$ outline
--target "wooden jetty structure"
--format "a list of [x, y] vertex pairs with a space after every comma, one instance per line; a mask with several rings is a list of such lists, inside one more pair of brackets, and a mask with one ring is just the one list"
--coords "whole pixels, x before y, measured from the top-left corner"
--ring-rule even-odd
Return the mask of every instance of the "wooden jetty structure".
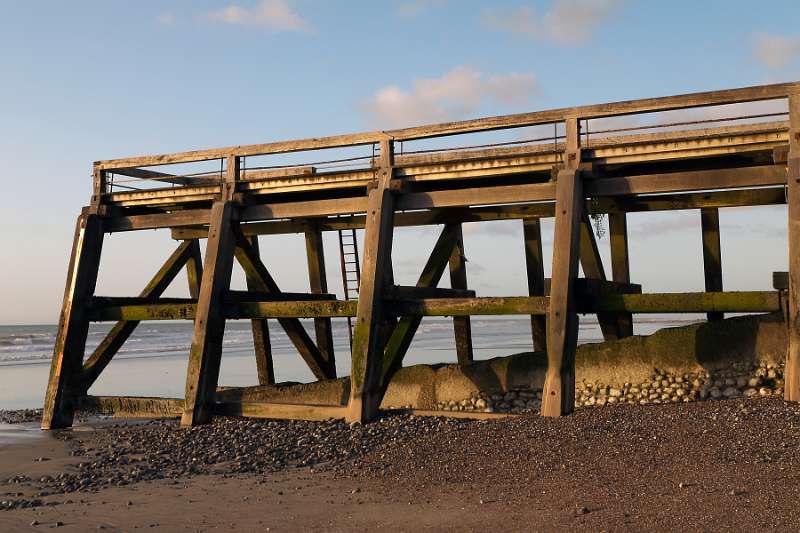
[[[452, 316], [459, 365], [472, 363], [471, 315], [531, 315], [533, 345], [548, 355], [541, 414], [558, 417], [574, 409], [574, 366], [579, 314], [596, 314], [606, 340], [632, 335], [633, 316], [640, 313], [707, 313], [711, 321], [725, 313], [785, 311], [789, 330], [785, 391], [788, 401], [800, 398], [800, 83], [787, 83], [560, 109], [391, 130], [94, 162], [92, 199], [78, 217], [42, 422], [43, 429], [70, 426], [77, 405], [140, 321], [186, 319], [194, 322], [181, 424], [191, 426], [209, 421], [215, 412], [270, 417], [318, 419], [334, 417], [363, 422], [375, 418], [384, 393], [424, 316]], [[274, 384], [267, 320], [277, 321], [318, 380], [337, 377], [330, 322], [333, 317], [354, 318], [349, 401], [341, 405], [259, 403], [223, 404], [215, 400], [226, 319], [251, 319], [259, 383]], [[626, 213], [700, 209], [706, 291], [689, 293], [647, 293], [630, 279]], [[723, 292], [718, 210], [727, 207], [788, 204], [788, 291]], [[528, 294], [511, 297], [478, 297], [467, 285], [462, 223], [517, 219], [523, 227]], [[104, 234], [167, 228], [180, 245], [137, 297], [106, 297], [95, 295]], [[310, 293], [283, 293], [259, 254], [259, 236], [301, 232], [306, 238]], [[363, 258], [360, 264], [357, 299], [338, 299], [327, 291], [322, 232], [363, 230]], [[396, 226], [443, 226], [415, 287], [395, 285], [392, 272], [392, 236]], [[610, 277], [602, 263], [590, 216], [608, 216], [611, 253]], [[540, 219], [554, 217], [552, 276], [545, 280]], [[116, 322], [94, 353], [85, 354], [88, 327], [91, 321]], [[186, 267], [191, 298], [162, 298], [163, 290]], [[236, 260], [246, 273], [247, 291], [230, 290], [231, 271]], [[746, 114], [736, 105], [769, 102], [781, 108], [776, 111]], [[333, 149], [363, 155], [310, 163]], [[470, 140], [491, 134], [503, 141], [469, 144]], [[687, 120], [681, 111], [699, 109], [702, 120]], [[313, 339], [300, 320], [314, 318]], [[452, 288], [437, 287], [447, 269]], [[524, 137], [530, 131], [547, 132], [532, 140]], [[662, 120], [652, 124], [641, 123], [643, 116]], [[203, 258], [199, 240], [207, 239]]]

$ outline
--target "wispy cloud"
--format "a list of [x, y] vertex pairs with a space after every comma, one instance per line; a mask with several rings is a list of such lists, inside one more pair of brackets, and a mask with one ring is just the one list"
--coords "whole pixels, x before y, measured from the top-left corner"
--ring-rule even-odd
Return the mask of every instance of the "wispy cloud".
[[769, 68], [775, 70], [779, 70], [793, 63], [800, 61], [800, 37], [789, 37], [764, 33], [755, 34], [755, 48], [754, 53], [757, 59], [763, 63]]
[[404, 1], [398, 4], [395, 11], [398, 16], [406, 18], [413, 18], [418, 16], [429, 9], [444, 6], [447, 0], [410, 0], [408, 1]]
[[284, 31], [307, 32], [311, 30], [311, 25], [292, 9], [288, 0], [262, 0], [251, 7], [239, 5], [231, 5], [223, 9], [207, 13], [206, 17], [210, 20], [220, 23], [242, 25], [264, 28], [273, 31]]
[[407, 126], [416, 123], [453, 120], [473, 114], [486, 102], [492, 102], [510, 105], [525, 104], [535, 94], [537, 86], [536, 78], [531, 74], [514, 74], [487, 76], [475, 69], [467, 66], [462, 66], [453, 69], [438, 78], [413, 80], [410, 89], [406, 90], [396, 85], [389, 85], [376, 92], [362, 107], [373, 125], [383, 128]]
[[158, 25], [165, 26], [174, 26], [177, 22], [177, 17], [173, 12], [169, 11], [165, 11], [160, 13], [156, 16], [155, 21]]
[[589, 40], [599, 25], [616, 9], [622, 4], [623, 0], [555, 0], [547, 12], [540, 14], [526, 6], [509, 9], [489, 9], [483, 13], [483, 21], [489, 28], [539, 40], [549, 41], [562, 45], [579, 45]]

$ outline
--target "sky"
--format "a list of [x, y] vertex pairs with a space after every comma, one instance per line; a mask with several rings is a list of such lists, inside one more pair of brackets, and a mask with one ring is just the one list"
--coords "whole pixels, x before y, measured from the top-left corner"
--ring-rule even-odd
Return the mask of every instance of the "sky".
[[[337, 1], [307, 0], [161, 1], [1, 1], [0, 9], [0, 156], [4, 162], [0, 213], [0, 324], [49, 324], [57, 322], [76, 216], [91, 194], [91, 162], [100, 159], [318, 136], [619, 100], [800, 80], [800, 4], [796, 0], [753, 2], [734, 0], [681, 1], [607, 0], [490, 1], [486, 0]], [[703, 290], [699, 212], [630, 215], [632, 280], [648, 291]], [[785, 207], [723, 209], [721, 216], [725, 289], [769, 289], [772, 270], [786, 270]], [[465, 242], [469, 283], [482, 296], [524, 294], [526, 286], [520, 221], [465, 226]], [[98, 295], [136, 295], [176, 245], [166, 231], [113, 234], [105, 240]], [[308, 290], [302, 235], [261, 238], [262, 256], [284, 291]], [[396, 280], [413, 284], [436, 237], [436, 228], [398, 229], [394, 245]], [[330, 288], [341, 292], [335, 235], [325, 236]], [[185, 282], [181, 279], [168, 295], [185, 295]], [[608, 238], [600, 240], [608, 269]], [[243, 286], [241, 272], [235, 272], [233, 287]], [[553, 225], [544, 224], [546, 249]]]

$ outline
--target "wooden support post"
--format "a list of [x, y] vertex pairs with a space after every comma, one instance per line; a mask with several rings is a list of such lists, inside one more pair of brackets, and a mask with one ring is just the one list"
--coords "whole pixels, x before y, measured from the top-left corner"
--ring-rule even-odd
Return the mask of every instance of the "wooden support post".
[[[721, 247], [719, 225], [719, 210], [716, 208], [701, 208], [701, 215], [703, 259], [704, 263], [705, 287], [706, 292], [721, 292], [723, 288], [721, 256]], [[712, 312], [707, 314], [708, 321], [721, 320], [725, 317], [723, 313]]]
[[[311, 339], [300, 321], [296, 318], [278, 318], [278, 322], [285, 331], [287, 335], [311, 370], [318, 379], [329, 379], [335, 377], [335, 369], [324, 359], [316, 346]], [[240, 229], [236, 228], [235, 233], [237, 245], [235, 255], [240, 264], [248, 277], [253, 280], [253, 285], [258, 292], [267, 293], [273, 295], [278, 295], [282, 294], [278, 286], [262, 262], [250, 243], [249, 239], [243, 235]]]
[[[251, 325], [257, 369], [258, 380], [260, 385], [275, 384], [275, 376], [268, 321], [267, 319], [252, 319]], [[246, 282], [248, 291], [258, 291], [259, 285], [252, 272], [246, 274]], [[254, 253], [259, 254], [258, 236], [250, 236], [249, 241], [253, 249]]]
[[[542, 247], [540, 219], [536, 218], [523, 219], [523, 231], [528, 289], [529, 296], [545, 296], [545, 278]], [[547, 336], [546, 317], [539, 315], [531, 315], [531, 323], [534, 351], [547, 351]]]
[[393, 172], [393, 141], [387, 138], [380, 142], [380, 164], [375, 186], [369, 189], [367, 205], [363, 260], [356, 321], [351, 352], [351, 376], [350, 394], [346, 419], [351, 422], [367, 422], [377, 415], [381, 397], [384, 340], [383, 326], [385, 322], [383, 292], [386, 287], [387, 272], [391, 270], [391, 255], [393, 231], [394, 201], [390, 185]]
[[189, 254], [190, 254], [186, 264], [189, 292], [192, 299], [196, 300], [199, 298], [200, 288], [202, 277], [202, 256], [198, 238], [187, 242], [189, 242], [190, 249]]
[[89, 325], [87, 314], [87, 305], [94, 292], [98, 273], [104, 234], [101, 217], [86, 211], [78, 217], [62, 307], [51, 366], [41, 425], [42, 429], [54, 429], [72, 426], [77, 395], [82, 394], [81, 381], [82, 364]]
[[[623, 212], [616, 213], [608, 213], [611, 255], [612, 271], [612, 280], [621, 283], [630, 283], [629, 250], [628, 246], [627, 215]], [[619, 338], [629, 337], [633, 335], [633, 321], [632, 314], [628, 313], [617, 313], [617, 330]]]
[[213, 204], [202, 279], [199, 297], [196, 307], [193, 336], [188, 365], [184, 409], [181, 425], [192, 426], [210, 421], [213, 411], [213, 403], [217, 385], [220, 367], [225, 323], [223, 308], [224, 299], [229, 289], [233, 263], [234, 239], [232, 227], [235, 223], [233, 202], [220, 201]]
[[787, 190], [788, 216], [789, 279], [788, 299], [788, 347], [785, 368], [785, 383], [784, 396], [787, 401], [800, 401], [800, 91], [790, 95], [789, 100], [790, 121]]
[[[83, 365], [82, 378], [82, 391], [84, 395], [97, 379], [138, 325], [140, 321], [121, 321], [117, 322]], [[138, 297], [155, 302], [174, 279], [185, 265], [189, 266], [194, 254], [199, 252], [199, 246], [197, 240], [182, 242], [141, 292]], [[190, 290], [192, 285], [191, 280], [193, 276], [189, 268]]]
[[[402, 361], [422, 320], [422, 314], [410, 314], [401, 317], [386, 345], [383, 362], [382, 379], [382, 386], [387, 386], [395, 372], [402, 367]], [[429, 288], [437, 285], [449, 263], [460, 232], [460, 225], [452, 224], [444, 227], [424, 267], [416, 285], [419, 288]]]
[[[326, 273], [325, 268], [324, 249], [321, 229], [313, 225], [305, 231], [305, 237], [308, 267], [310, 288], [311, 292], [317, 294], [324, 294], [328, 292]], [[331, 318], [314, 318], [315, 334], [317, 346], [322, 356], [327, 362], [329, 366], [336, 370]]]
[[[588, 215], [584, 213], [581, 218], [580, 243], [580, 263], [586, 278], [606, 281], [606, 276], [599, 250]], [[605, 341], [619, 339], [617, 327], [617, 319], [616, 315], [607, 313], [598, 313], [597, 318]]]
[[565, 168], [557, 173], [555, 219], [550, 306], [548, 314], [548, 364], [543, 393], [542, 416], [558, 416], [571, 413], [574, 409], [575, 375], [575, 354], [577, 346], [578, 316], [575, 311], [574, 292], [574, 281], [578, 273], [581, 217], [584, 203], [582, 181], [579, 169], [580, 159], [578, 119], [566, 119], [566, 133]]
[[[464, 252], [463, 233], [461, 224], [454, 225], [455, 241], [449, 260], [450, 280], [452, 289], [467, 289], [468, 285], [466, 271], [466, 260]], [[473, 351], [471, 331], [471, 324], [469, 315], [461, 317], [453, 317], [453, 322], [457, 356], [458, 363], [461, 365], [467, 365], [473, 363]]]

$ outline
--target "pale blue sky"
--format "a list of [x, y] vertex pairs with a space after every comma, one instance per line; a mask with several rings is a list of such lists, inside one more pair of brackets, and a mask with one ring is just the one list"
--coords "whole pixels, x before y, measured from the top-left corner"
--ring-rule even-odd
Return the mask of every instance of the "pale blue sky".
[[[0, 202], [0, 324], [56, 322], [58, 314], [75, 217], [90, 195], [90, 163], [98, 159], [331, 134], [398, 125], [680, 93], [800, 79], [800, 3], [793, 1], [655, 1], [633, 0], [477, 1], [373, 1], [269, 0], [130, 2], [114, 1], [52, 2], [0, 1], [0, 155], [5, 163]], [[702, 289], [698, 213], [631, 216], [633, 278], [649, 291]], [[785, 268], [784, 208], [748, 209], [741, 218], [729, 209], [722, 213], [726, 289], [768, 288], [770, 271]], [[519, 223], [508, 222], [467, 229], [466, 243], [471, 283], [481, 295], [523, 294], [525, 285]], [[165, 231], [110, 236], [105, 249], [99, 293], [136, 295], [174, 245]], [[263, 239], [264, 258], [286, 290], [306, 290], [301, 236]], [[435, 230], [400, 230], [394, 247], [399, 281], [412, 282], [435, 238]], [[337, 266], [336, 247], [328, 240], [329, 266]], [[330, 287], [339, 289], [335, 268], [330, 268]]]

